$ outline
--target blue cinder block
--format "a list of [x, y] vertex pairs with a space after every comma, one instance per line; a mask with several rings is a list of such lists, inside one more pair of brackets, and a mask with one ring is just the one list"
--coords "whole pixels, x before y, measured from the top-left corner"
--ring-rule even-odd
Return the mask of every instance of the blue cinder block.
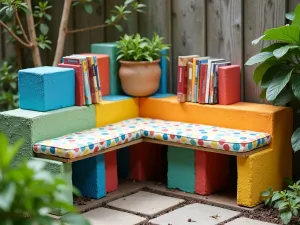
[[103, 96], [102, 99], [106, 101], [119, 101], [128, 99], [132, 98], [132, 97], [125, 95], [109, 95], [107, 96]]
[[[161, 74], [160, 83], [159, 89], [158, 89], [157, 93], [161, 93], [162, 94], [167, 93], [167, 83], [168, 67], [168, 62], [166, 58], [162, 57], [160, 59]], [[164, 55], [166, 55], [167, 54], [167, 50], [163, 50], [160, 52]]]
[[20, 108], [29, 110], [38, 111], [44, 111], [42, 112], [68, 107], [75, 105], [75, 74], [74, 69], [69, 68], [51, 67], [46, 66], [44, 67], [39, 67], [20, 70], [18, 74], [19, 96]]
[[105, 171], [105, 167], [104, 154], [99, 155], [79, 161], [73, 163], [72, 166], [73, 173], [72, 176], [73, 184], [76, 188], [80, 190], [82, 196], [98, 199], [104, 197], [106, 194], [106, 186]]
[[176, 188], [186, 192], [193, 193], [195, 192], [195, 151], [190, 149], [180, 148], [178, 147], [168, 146], [168, 151], [167, 155], [168, 161], [168, 188], [172, 188], [174, 189]]

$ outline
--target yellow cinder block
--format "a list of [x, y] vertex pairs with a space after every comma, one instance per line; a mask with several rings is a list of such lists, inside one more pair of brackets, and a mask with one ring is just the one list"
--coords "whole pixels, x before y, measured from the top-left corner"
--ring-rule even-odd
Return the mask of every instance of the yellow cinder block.
[[286, 108], [273, 114], [272, 121], [273, 121], [272, 148], [268, 149], [245, 158], [237, 158], [238, 174], [238, 182], [237, 201], [239, 205], [250, 207], [258, 205], [262, 200], [260, 194], [271, 186], [272, 186], [274, 190], [282, 190], [284, 187], [284, 178], [292, 178], [292, 151], [290, 139], [292, 134], [292, 112], [290, 108]]
[[118, 122], [127, 119], [137, 117], [139, 116], [139, 99], [137, 98], [129, 98], [131, 99], [127, 99], [119, 101], [103, 101], [99, 104], [95, 104], [96, 116], [96, 126], [99, 127]]

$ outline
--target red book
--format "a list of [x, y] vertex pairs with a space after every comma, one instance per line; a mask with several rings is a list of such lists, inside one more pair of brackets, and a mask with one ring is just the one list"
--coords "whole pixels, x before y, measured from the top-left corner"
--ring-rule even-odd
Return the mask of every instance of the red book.
[[238, 65], [231, 65], [229, 66], [225, 66], [218, 68], [219, 84], [219, 104], [224, 105], [234, 104], [235, 103], [240, 102], [240, 66]]
[[188, 74], [187, 70], [187, 66], [188, 62], [192, 62], [194, 60], [192, 59], [200, 56], [198, 55], [191, 55], [187, 56], [178, 56], [178, 69], [177, 92], [177, 96], [178, 102], [186, 102], [187, 100], [187, 82], [188, 78], [187, 74]]
[[73, 68], [75, 71], [75, 105], [78, 106], [84, 106], [85, 104], [85, 99], [84, 88], [83, 79], [82, 69], [81, 65], [69, 64], [65, 64], [62, 63], [58, 64], [58, 67], [71, 68]]
[[208, 67], [207, 63], [203, 63], [205, 64], [201, 64], [199, 82], [200, 83], [199, 87], [198, 96], [198, 102], [202, 104], [206, 103], [205, 102], [206, 87], [207, 79], [207, 71]]

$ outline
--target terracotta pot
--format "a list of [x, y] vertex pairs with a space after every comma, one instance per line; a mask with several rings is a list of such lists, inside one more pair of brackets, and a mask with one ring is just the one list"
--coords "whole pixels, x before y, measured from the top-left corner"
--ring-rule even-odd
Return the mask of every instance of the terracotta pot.
[[160, 82], [161, 73], [161, 69], [159, 65], [160, 60], [156, 60], [152, 62], [144, 61], [139, 62], [131, 61], [124, 61], [120, 60], [121, 65], [119, 71], [119, 75], [121, 82], [123, 91], [127, 94], [132, 96], [139, 97], [148, 96], [154, 94], [158, 90]]

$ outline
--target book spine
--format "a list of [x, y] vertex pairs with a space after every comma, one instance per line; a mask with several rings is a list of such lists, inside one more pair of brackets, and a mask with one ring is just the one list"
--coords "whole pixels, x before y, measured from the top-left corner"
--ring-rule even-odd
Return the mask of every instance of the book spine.
[[194, 94], [195, 90], [194, 92], [195, 82], [196, 67], [196, 60], [194, 57], [193, 61], [192, 66], [193, 64], [192, 69], [192, 85], [191, 90], [192, 88], [192, 93], [191, 102], [194, 102]]
[[219, 103], [218, 102], [218, 66], [216, 66], [215, 73], [213, 88], [213, 99], [212, 103], [215, 104]]
[[99, 91], [98, 86], [98, 82], [96, 69], [95, 65], [97, 62], [95, 58], [96, 57], [92, 57], [92, 61], [93, 61], [92, 65], [93, 77], [93, 82], [95, 93], [96, 103], [99, 103], [100, 101]]
[[193, 68], [193, 64], [190, 62], [189, 61], [187, 68], [188, 72], [187, 70], [188, 74], [187, 87], [187, 101], [190, 102], [192, 101], [192, 78]]
[[82, 59], [83, 72], [84, 76], [85, 95], [86, 105], [88, 105], [92, 104], [91, 92], [90, 91], [89, 74], [88, 68], [87, 61], [86, 59]]
[[96, 56], [94, 57], [95, 63], [94, 65], [96, 77], [97, 83], [98, 92], [99, 102], [103, 101], [102, 100], [102, 96], [101, 83], [100, 75], [100, 71], [97, 58]]
[[210, 79], [211, 63], [208, 63], [206, 78], [206, 82], [205, 97], [205, 103], [209, 103], [209, 95]]
[[199, 73], [199, 66], [200, 65], [196, 64], [195, 74], [194, 89], [193, 97], [193, 101], [195, 104], [198, 100], [197, 95], [198, 90], [198, 86], [199, 78], [198, 79]]
[[207, 103], [212, 104], [213, 102], [213, 94], [214, 88], [213, 88], [215, 73], [215, 65], [212, 65], [211, 70], [210, 78], [209, 93], [209, 102]]
[[200, 83], [201, 84], [199, 88], [200, 88], [199, 93], [199, 103], [204, 104], [205, 102], [206, 89], [207, 77], [207, 68], [208, 68], [207, 64], [202, 64], [201, 66]]
[[96, 94], [94, 86], [94, 81], [93, 76], [94, 78], [93, 71], [93, 58], [91, 57], [87, 57], [88, 66], [89, 74], [89, 78], [90, 90], [92, 99], [92, 103], [94, 104], [97, 103]]
[[187, 90], [186, 79], [186, 70], [187, 70], [186, 66], [180, 65], [178, 65], [178, 75], [177, 92], [177, 98], [178, 102], [186, 102], [186, 94]]

